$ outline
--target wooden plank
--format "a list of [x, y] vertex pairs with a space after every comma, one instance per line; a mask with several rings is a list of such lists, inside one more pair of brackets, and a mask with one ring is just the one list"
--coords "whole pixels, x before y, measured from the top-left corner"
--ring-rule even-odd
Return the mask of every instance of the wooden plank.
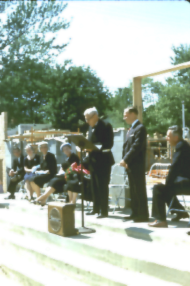
[[[31, 141], [34, 140], [44, 139], [47, 135], [51, 135], [58, 134], [62, 135], [67, 134], [80, 134], [77, 132], [63, 132], [65, 133], [61, 132], [58, 133], [54, 132], [35, 132], [31, 133], [26, 133], [22, 135], [12, 135], [7, 137], [10, 139], [27, 139], [27, 141], [30, 137]], [[49, 137], [49, 139], [53, 139], [55, 137]]]
[[[60, 130], [61, 131], [54, 130], [56, 131], [33, 131], [33, 134], [69, 134], [72, 132], [68, 131]], [[74, 133], [77, 134], [77, 132]]]
[[134, 78], [133, 79], [133, 105], [137, 107], [139, 114], [138, 113], [138, 118], [142, 123], [142, 117], [143, 119], [142, 113], [143, 113], [142, 96], [141, 79], [141, 77], [136, 77]]
[[166, 73], [175, 71], [187, 68], [190, 68], [190, 61], [188, 62], [186, 62], [181, 64], [175, 65], [169, 68], [161, 70], [161, 71], [154, 72], [147, 74], [139, 76], [136, 76], [142, 78], [150, 77], [163, 74]]

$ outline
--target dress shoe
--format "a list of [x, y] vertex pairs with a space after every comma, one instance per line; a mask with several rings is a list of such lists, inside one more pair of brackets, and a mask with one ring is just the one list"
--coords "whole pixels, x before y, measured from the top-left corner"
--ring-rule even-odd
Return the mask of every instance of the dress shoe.
[[108, 217], [108, 215], [100, 215], [102, 214], [99, 215], [95, 218], [99, 219]]
[[142, 222], [149, 222], [149, 218], [145, 217], [137, 217], [133, 218], [133, 220], [135, 223]]
[[97, 214], [93, 211], [89, 212], [87, 212], [86, 215], [93, 215]]
[[122, 221], [125, 222], [129, 220], [133, 220], [135, 218], [133, 217], [135, 216], [132, 215], [124, 217]]
[[183, 213], [177, 213], [176, 217], [172, 218], [171, 221], [176, 222], [183, 218], [189, 218], [189, 216], [187, 212]]
[[11, 195], [13, 194], [9, 195], [9, 196], [4, 198], [5, 200], [14, 199], [15, 199], [15, 195]]
[[168, 226], [166, 221], [162, 221], [156, 220], [152, 223], [147, 224], [151, 227], [154, 227], [167, 228]]

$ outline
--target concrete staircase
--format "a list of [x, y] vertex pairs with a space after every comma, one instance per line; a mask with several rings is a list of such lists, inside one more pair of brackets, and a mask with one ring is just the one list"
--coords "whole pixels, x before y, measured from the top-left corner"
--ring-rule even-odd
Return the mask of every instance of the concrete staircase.
[[[110, 213], [110, 217], [99, 220], [94, 217], [85, 217], [85, 225], [96, 229], [96, 233], [65, 238], [54, 235], [47, 232], [47, 208], [42, 208], [38, 206], [32, 205], [25, 201], [12, 201], [9, 209], [0, 209], [0, 283], [1, 283], [1, 278], [11, 284], [0, 284], [3, 285], [30, 285], [34, 286], [39, 285], [56, 285], [57, 282], [61, 285], [90, 285], [94, 286], [99, 285], [123, 285], [136, 286], [141, 285], [153, 286], [190, 285], [190, 263], [188, 263], [188, 254], [190, 250], [190, 238], [186, 233], [188, 229], [185, 228], [187, 221], [182, 222], [179, 224], [170, 223], [169, 229], [149, 229], [145, 223], [135, 224], [129, 221], [125, 223], [121, 219], [124, 214], [121, 210], [114, 214]], [[76, 209], [76, 227], [81, 225], [81, 212]]]

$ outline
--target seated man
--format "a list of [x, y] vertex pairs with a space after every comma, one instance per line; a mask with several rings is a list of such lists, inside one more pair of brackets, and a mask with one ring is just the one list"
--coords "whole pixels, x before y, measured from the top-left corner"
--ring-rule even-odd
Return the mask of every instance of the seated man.
[[13, 149], [13, 153], [14, 157], [16, 157], [13, 161], [12, 169], [10, 170], [9, 175], [11, 177], [10, 182], [8, 187], [8, 191], [10, 194], [9, 196], [4, 199], [15, 199], [15, 197], [16, 187], [19, 182], [22, 181], [25, 173], [24, 168], [24, 157], [19, 147], [14, 147]]
[[[175, 152], [173, 157], [173, 161], [170, 168], [166, 181], [165, 185], [161, 184], [155, 185], [153, 189], [153, 205], [152, 216], [156, 218], [154, 222], [149, 224], [149, 226], [154, 227], [167, 227], [166, 217], [165, 202], [169, 206], [170, 203], [173, 196], [178, 195], [190, 195], [190, 146], [182, 137], [182, 129], [178, 126], [173, 126], [168, 129], [167, 136], [167, 140], [170, 144], [170, 145], [175, 147]], [[176, 197], [173, 203], [172, 208], [184, 210], [184, 208], [179, 202]], [[176, 218], [173, 220], [177, 221], [182, 218], [186, 218], [189, 217], [188, 213], [178, 212]]]

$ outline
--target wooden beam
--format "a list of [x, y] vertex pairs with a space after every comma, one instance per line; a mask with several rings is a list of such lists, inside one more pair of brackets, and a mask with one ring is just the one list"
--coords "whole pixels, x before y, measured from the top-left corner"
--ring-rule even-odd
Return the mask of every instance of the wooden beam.
[[[63, 130], [61, 130], [57, 131], [59, 130], [51, 131], [45, 131], [39, 130], [41, 131], [34, 130], [33, 132], [34, 136], [36, 134], [45, 134], [43, 135], [50, 134], [69, 134], [72, 133], [68, 130], [69, 131], [65, 130], [67, 131]], [[76, 134], [77, 134], [77, 132], [73, 132]]]
[[160, 71], [154, 72], [147, 74], [139, 76], [136, 77], [144, 78], [153, 76], [160, 75], [166, 73], [175, 71], [183, 69], [190, 68], [190, 62], [186, 62], [178, 65], [175, 65], [171, 67]]
[[143, 111], [142, 98], [142, 94], [141, 81], [141, 77], [136, 77], [134, 78], [133, 79], [133, 105], [137, 107], [139, 113], [138, 115], [138, 119], [142, 122], [143, 117], [142, 115]]
[[[72, 134], [76, 135], [74, 134], [79, 134], [78, 132], [62, 131], [34, 131], [33, 129], [33, 132], [24, 133], [23, 135], [12, 135], [7, 137], [12, 140], [13, 139], [28, 139], [26, 140], [30, 139], [31, 141], [36, 140], [38, 140], [43, 139], [49, 135], [55, 135], [56, 133], [57, 137], [59, 135]], [[48, 137], [52, 139], [55, 137]]]

